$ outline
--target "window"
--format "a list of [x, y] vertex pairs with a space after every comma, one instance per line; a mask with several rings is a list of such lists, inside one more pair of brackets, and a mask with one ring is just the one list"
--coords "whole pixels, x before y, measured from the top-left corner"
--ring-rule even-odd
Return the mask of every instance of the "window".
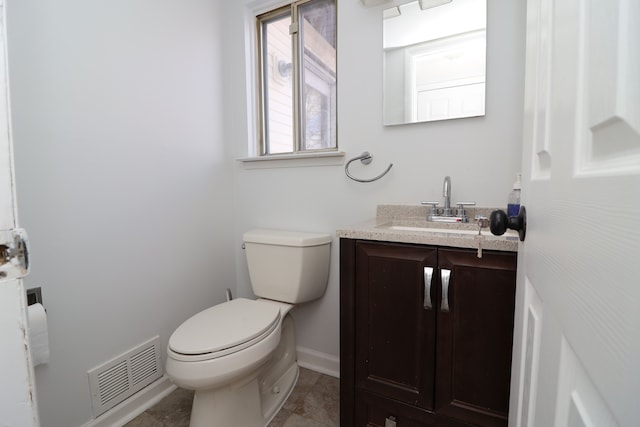
[[259, 54], [260, 134], [260, 155], [284, 154], [337, 149], [336, 134], [336, 11], [335, 0], [302, 0], [257, 17]]

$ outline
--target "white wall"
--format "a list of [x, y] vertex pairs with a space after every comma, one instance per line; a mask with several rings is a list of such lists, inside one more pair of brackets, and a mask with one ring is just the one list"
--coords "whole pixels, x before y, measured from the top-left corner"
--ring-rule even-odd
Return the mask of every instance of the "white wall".
[[[238, 161], [235, 165], [235, 195], [236, 234], [254, 226], [264, 226], [329, 232], [375, 216], [375, 207], [382, 203], [417, 203], [422, 200], [440, 200], [444, 175], [452, 176], [452, 201], [474, 200], [481, 206], [505, 206], [507, 197], [520, 166], [523, 87], [525, 7], [523, 2], [488, 0], [487, 104], [485, 117], [389, 127], [382, 127], [382, 11], [386, 6], [365, 8], [359, 0], [344, 0], [338, 2], [338, 143], [349, 159], [368, 150], [374, 155], [372, 165], [358, 169], [359, 162], [355, 163], [352, 172], [364, 177], [370, 177], [382, 171], [390, 163], [395, 163], [391, 172], [381, 180], [367, 184], [357, 183], [344, 176], [343, 165], [299, 168], [250, 169]], [[339, 355], [339, 283], [338, 242], [336, 238], [333, 247], [331, 275], [327, 293], [323, 299], [295, 309], [298, 344], [332, 356]], [[239, 120], [227, 139], [237, 141], [235, 148], [237, 157], [246, 155], [247, 124]], [[234, 80], [227, 80], [236, 90], [237, 103], [232, 104], [235, 116], [244, 118], [246, 106], [242, 104], [245, 94], [243, 76], [236, 72]], [[250, 295], [250, 288], [241, 250], [237, 247], [237, 276], [239, 292]], [[238, 51], [243, 50], [242, 29], [235, 28], [232, 40]], [[237, 54], [229, 65], [235, 69], [243, 69], [245, 57]], [[239, 21], [242, 7], [234, 7], [232, 22]]]
[[28, 229], [31, 238], [33, 269], [26, 286], [41, 286], [49, 320], [51, 363], [35, 368], [42, 427], [80, 426], [92, 418], [87, 370], [158, 334], [163, 347], [178, 324], [199, 310], [224, 299], [224, 288], [234, 286], [234, 256], [228, 224], [232, 221], [231, 170], [223, 142], [223, 106], [220, 70], [222, 61], [220, 24], [214, 0], [153, 0], [94, 2], [71, 0], [25, 2], [16, 0], [8, 3], [8, 32], [18, 200], [21, 224]]

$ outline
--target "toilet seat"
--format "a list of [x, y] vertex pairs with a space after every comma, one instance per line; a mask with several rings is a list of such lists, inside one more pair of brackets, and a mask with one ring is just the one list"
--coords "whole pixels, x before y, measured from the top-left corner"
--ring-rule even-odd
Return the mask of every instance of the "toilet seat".
[[174, 358], [186, 361], [201, 361], [220, 357], [231, 354], [251, 346], [265, 338], [279, 325], [281, 318], [279, 306], [260, 301], [238, 298], [233, 300], [211, 307], [191, 317], [178, 327], [169, 340], [168, 350]]

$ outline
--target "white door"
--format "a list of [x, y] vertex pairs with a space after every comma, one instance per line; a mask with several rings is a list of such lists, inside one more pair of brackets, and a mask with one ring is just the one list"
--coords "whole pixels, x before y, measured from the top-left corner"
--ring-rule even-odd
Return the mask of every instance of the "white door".
[[13, 229], [17, 226], [13, 177], [13, 166], [11, 146], [6, 47], [5, 3], [0, 0], [0, 182], [0, 425], [15, 427], [37, 426], [38, 422], [33, 375], [28, 348], [26, 309], [26, 298], [22, 280], [18, 278], [21, 273], [10, 263], [4, 262], [5, 249], [12, 245]]
[[528, 214], [527, 238], [520, 248], [510, 421], [511, 427], [592, 426], [640, 426], [640, 1], [634, 0], [529, 0], [527, 14], [526, 76], [522, 199]]

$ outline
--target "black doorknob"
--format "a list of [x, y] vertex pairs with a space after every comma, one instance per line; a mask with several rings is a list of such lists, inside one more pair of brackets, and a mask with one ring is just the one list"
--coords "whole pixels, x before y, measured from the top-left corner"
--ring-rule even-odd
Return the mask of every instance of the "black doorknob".
[[526, 233], [526, 210], [524, 206], [521, 206], [518, 215], [510, 217], [502, 210], [493, 211], [490, 216], [490, 230], [495, 235], [501, 235], [505, 233], [507, 229], [512, 229], [518, 231], [520, 241], [524, 241]]

